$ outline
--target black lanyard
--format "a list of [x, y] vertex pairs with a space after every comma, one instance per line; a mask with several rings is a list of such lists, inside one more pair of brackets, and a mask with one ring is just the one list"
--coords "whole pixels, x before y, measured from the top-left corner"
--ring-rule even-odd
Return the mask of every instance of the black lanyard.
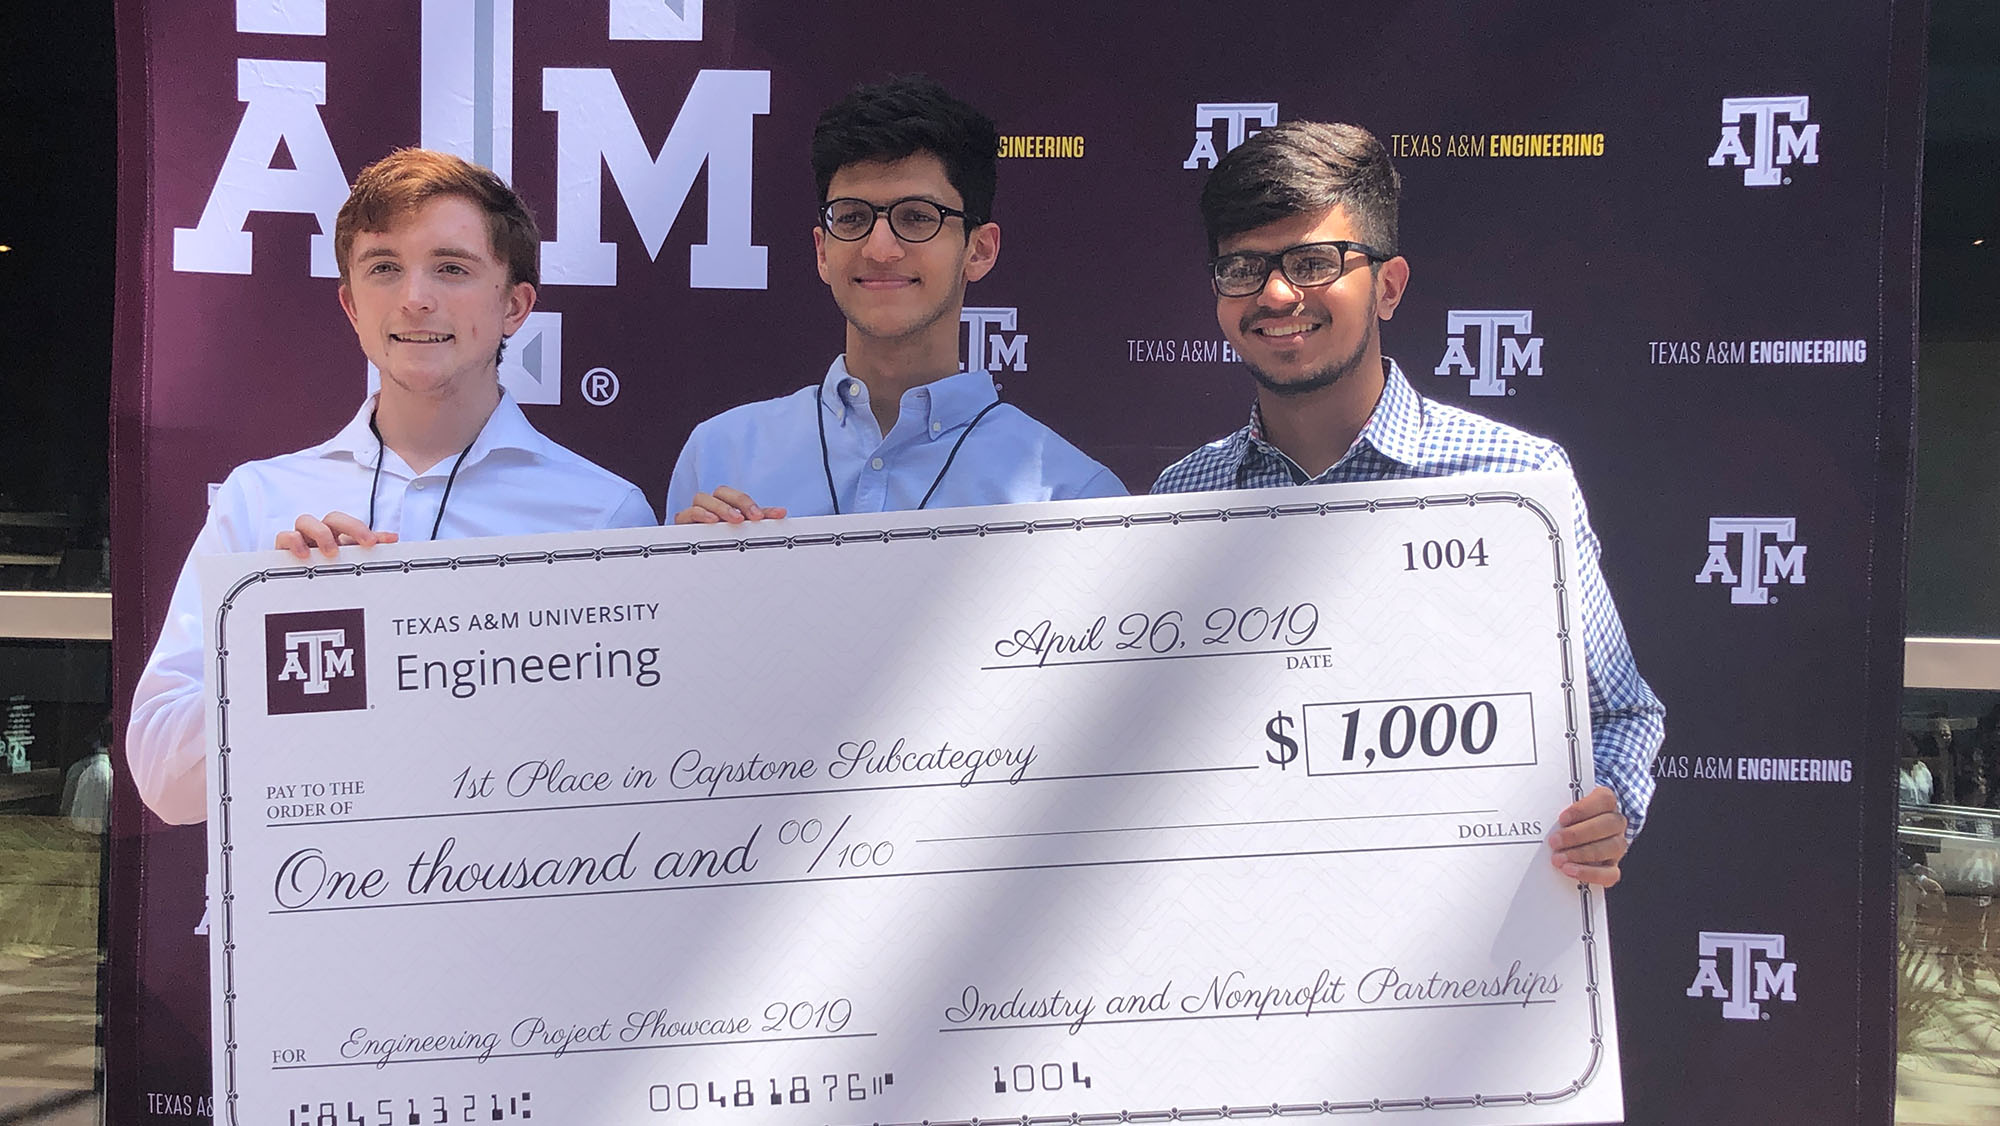
[[[976, 425], [989, 412], [1001, 404], [997, 399], [978, 412], [967, 425], [964, 431], [951, 449], [946, 461], [917, 507], [920, 511], [925, 508], [950, 469], [958, 453]], [[824, 405], [822, 397], [815, 395], [815, 415], [818, 426], [822, 462], [834, 515], [842, 514], [830, 465], [830, 452], [824, 424]], [[844, 404], [849, 411], [854, 408], [850, 405]]]
[[[372, 478], [368, 512], [367, 527], [373, 531], [375, 524], [377, 495], [385, 449], [373, 411], [369, 423], [371, 432], [378, 440], [378, 455]], [[430, 536], [433, 541], [437, 539], [442, 520], [456, 476], [477, 438], [476, 434], [473, 442], [469, 443], [454, 462], [447, 479], [447, 483], [443, 494]]]

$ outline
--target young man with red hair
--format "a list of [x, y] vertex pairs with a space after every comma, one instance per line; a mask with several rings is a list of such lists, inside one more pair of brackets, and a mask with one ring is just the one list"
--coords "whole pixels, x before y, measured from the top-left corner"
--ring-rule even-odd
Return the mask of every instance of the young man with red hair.
[[201, 556], [281, 547], [306, 560], [315, 549], [332, 558], [339, 546], [653, 525], [654, 510], [638, 488], [539, 434], [497, 381], [505, 339], [520, 328], [535, 304], [540, 237], [534, 220], [516, 194], [492, 172], [445, 153], [406, 148], [362, 170], [336, 222], [340, 301], [364, 352], [381, 373], [381, 388], [336, 435], [317, 446], [236, 467], [217, 491], [176, 585], [162, 631], [136, 689], [124, 752], [141, 796], [168, 823], [203, 822], [207, 814], [203, 624], [194, 560]]

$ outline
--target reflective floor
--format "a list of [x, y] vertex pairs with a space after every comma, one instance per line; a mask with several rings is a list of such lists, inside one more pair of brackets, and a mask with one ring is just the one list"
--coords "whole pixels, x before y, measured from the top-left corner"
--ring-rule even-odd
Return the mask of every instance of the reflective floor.
[[1900, 837], [1904, 863], [1899, 878], [1898, 1070], [1896, 1122], [1910, 1126], [1957, 1126], [1961, 1124], [2000, 1124], [2000, 933], [2000, 906], [1994, 902], [1996, 862], [2000, 860], [2000, 813], [1927, 806], [1921, 810], [1906, 809]]
[[0, 1126], [84, 1126], [100, 1121], [98, 1026], [98, 912], [102, 836], [75, 828], [68, 817], [0, 815]]

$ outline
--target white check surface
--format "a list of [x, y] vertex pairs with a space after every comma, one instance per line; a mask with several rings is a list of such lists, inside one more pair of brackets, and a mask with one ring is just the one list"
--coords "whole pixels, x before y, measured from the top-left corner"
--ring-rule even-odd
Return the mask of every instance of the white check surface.
[[[1331, 1114], [1477, 1124], [1618, 1121], [1622, 1108], [1603, 900], [1551, 868], [1542, 836], [1591, 779], [1586, 688], [1574, 606], [1567, 477], [1508, 475], [791, 521], [740, 529], [673, 529], [396, 546], [308, 567], [272, 554], [205, 563], [217, 749], [211, 768], [216, 1098], [233, 1123], [395, 1126], [459, 1123], [597, 1124], [1103, 1122]], [[268, 615], [361, 610], [355, 631]], [[357, 697], [348, 711], [270, 711]]]

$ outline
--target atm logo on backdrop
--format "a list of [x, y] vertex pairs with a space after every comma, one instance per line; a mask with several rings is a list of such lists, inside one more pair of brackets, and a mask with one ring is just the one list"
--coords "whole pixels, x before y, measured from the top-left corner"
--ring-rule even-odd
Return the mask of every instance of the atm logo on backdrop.
[[[405, 93], [417, 99], [421, 145], [456, 153], [513, 181], [515, 122], [514, 2], [422, 4], [419, 67], [406, 92], [330, 82], [327, 62], [308, 58], [238, 58], [235, 92], [243, 106], [233, 138], [197, 222], [174, 230], [173, 267], [177, 272], [251, 274], [254, 238], [244, 225], [253, 211], [313, 215], [321, 228], [310, 240], [310, 274], [337, 277], [333, 243], [334, 220], [348, 193], [348, 173], [387, 151], [336, 153], [320, 109], [332, 102], [371, 102]], [[618, 282], [618, 247], [602, 239], [603, 174], [608, 168], [643, 248], [656, 261], [696, 179], [706, 168], [707, 240], [691, 246], [686, 274], [691, 288], [766, 289], [767, 248], [751, 242], [753, 120], [770, 112], [770, 71], [703, 69], [696, 76], [666, 136], [655, 144], [642, 136], [614, 72], [604, 67], [546, 67], [539, 74], [543, 110], [555, 114], [555, 145], [535, 158], [555, 165], [555, 192], [541, 218], [558, 236], [542, 244], [542, 278], [546, 285], [612, 286]], [[326, 38], [328, 0], [235, 0], [236, 31], [266, 37], [244, 42], [291, 56], [316, 54], [308, 39]], [[702, 0], [608, 0], [607, 41], [672, 43], [702, 41]]]
[[[1538, 377], [1542, 376], [1541, 353], [1544, 337], [1532, 335], [1533, 313], [1529, 310], [1452, 310], [1448, 312], [1448, 336], [1445, 353], [1432, 372], [1438, 376], [1471, 376], [1470, 393], [1474, 396], [1494, 397], [1514, 394], [1504, 377], [1523, 375]], [[1469, 349], [1475, 345], [1479, 351], [1476, 364]]]
[[351, 609], [265, 615], [268, 715], [365, 709], [367, 707], [363, 609]]
[[[1710, 167], [1723, 167], [1725, 163], [1744, 168], [1743, 184], [1755, 187], [1776, 186], [1792, 182], [1780, 169], [1795, 162], [1815, 166], [1819, 161], [1817, 145], [1821, 125], [1808, 121], [1811, 100], [1805, 95], [1724, 98], [1722, 102], [1720, 140], [1707, 162]], [[1746, 120], [1751, 131], [1750, 146], [1746, 150], [1744, 132]]]
[[961, 310], [961, 321], [967, 335], [962, 371], [983, 370], [990, 372], [1012, 371], [1023, 372], [1028, 370], [1028, 334], [1017, 331], [1018, 309], [1014, 307], [966, 307]]
[[[252, 212], [313, 215], [320, 229], [309, 240], [309, 273], [315, 277], [337, 277], [333, 237], [336, 215], [348, 194], [349, 174], [388, 150], [337, 153], [326, 127], [322, 106], [406, 95], [417, 101], [421, 145], [459, 155], [514, 181], [515, 2], [422, 4], [419, 67], [404, 91], [333, 83], [326, 61], [303, 58], [237, 58], [235, 95], [243, 110], [198, 220], [173, 231], [173, 268], [177, 273], [252, 274], [254, 235], [245, 227]], [[540, 245], [543, 285], [612, 286], [618, 283], [618, 246], [603, 237], [605, 198], [623, 202], [640, 245], [656, 264], [698, 177], [706, 170], [706, 239], [690, 246], [685, 275], [690, 289], [767, 289], [767, 248], [751, 241], [754, 120], [770, 111], [770, 71], [707, 69], [698, 71], [665, 137], [651, 142], [641, 134], [615, 73], [604, 67], [545, 67], [540, 71], [541, 110], [555, 115], [555, 146], [533, 158], [555, 166], [554, 200], [540, 209], [544, 227], [558, 236]], [[501, 383], [523, 404], [557, 405], [562, 382], [561, 313], [536, 311], [509, 347], [500, 369]], [[254, 36], [257, 53], [312, 55], [327, 36], [328, 0], [234, 0], [236, 32]], [[703, 0], [605, 0], [607, 42], [656, 42], [663, 53], [703, 39]]]
[[[1685, 994], [1691, 998], [1713, 997], [1722, 1001], [1722, 1016], [1731, 1020], [1768, 1020], [1759, 1003], [1773, 1000], [1796, 1001], [1796, 963], [1784, 960], [1785, 935], [1730, 932], [1699, 932], [1699, 967]], [[1726, 962], [1727, 980], [1722, 974]]]
[[[1796, 541], [1796, 519], [1791, 517], [1715, 517], [1709, 521], [1709, 542], [1706, 560], [1693, 579], [1698, 584], [1711, 584], [1718, 581], [1731, 585], [1730, 598], [1731, 603], [1763, 605], [1778, 601], [1769, 588], [1783, 582], [1801, 586], [1806, 580], [1804, 563], [1808, 547]], [[1731, 553], [1732, 542], [1737, 550], [1732, 564]]]
[[1213, 168], [1221, 156], [1239, 145], [1248, 137], [1278, 122], [1278, 104], [1274, 102], [1262, 103], [1198, 103], [1196, 108], [1194, 142], [1191, 151], [1182, 165], [1183, 169]]

